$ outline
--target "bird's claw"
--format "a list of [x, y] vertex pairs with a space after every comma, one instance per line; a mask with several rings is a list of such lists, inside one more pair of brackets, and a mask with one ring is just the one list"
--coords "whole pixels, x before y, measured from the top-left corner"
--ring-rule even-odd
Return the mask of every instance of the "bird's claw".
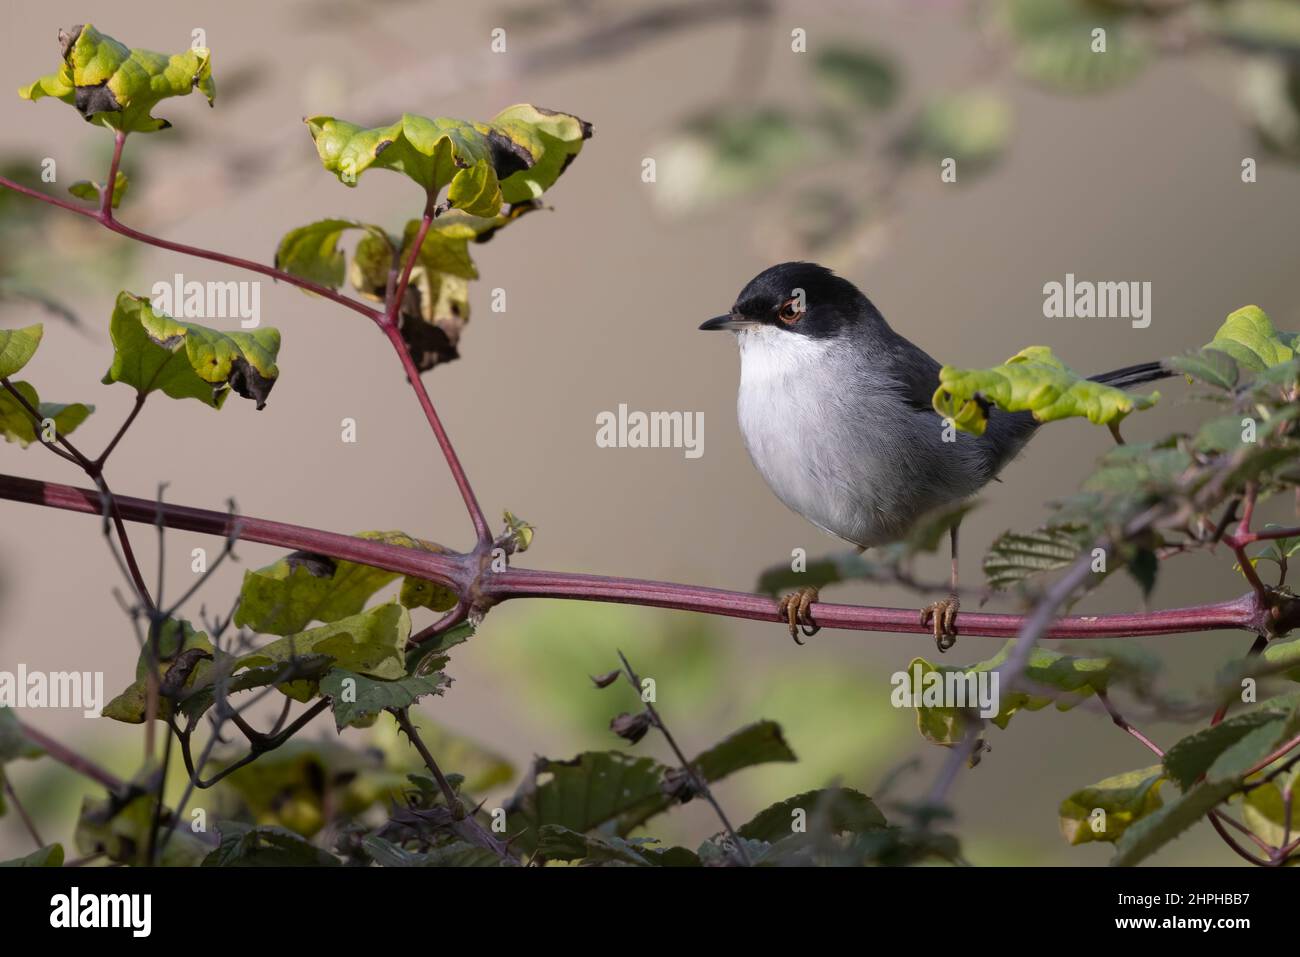
[[805, 586], [781, 598], [778, 604], [778, 612], [788, 623], [790, 635], [796, 644], [802, 645], [799, 635], [801, 630], [805, 637], [811, 637], [820, 630], [820, 626], [816, 625], [810, 614], [811, 605], [819, 600], [819, 589], [812, 586]]
[[947, 598], [928, 605], [920, 611], [920, 624], [925, 625], [932, 625], [937, 648], [942, 654], [955, 645], [957, 637], [956, 621], [960, 603], [957, 595], [953, 594]]

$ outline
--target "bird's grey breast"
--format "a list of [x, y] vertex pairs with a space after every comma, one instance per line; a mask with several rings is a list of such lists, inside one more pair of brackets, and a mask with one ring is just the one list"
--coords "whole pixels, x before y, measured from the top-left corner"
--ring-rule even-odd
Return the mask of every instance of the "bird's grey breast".
[[931, 410], [921, 409], [903, 400], [903, 387], [891, 366], [862, 343], [841, 337], [818, 339], [768, 327], [745, 329], [738, 336], [742, 360], [737, 419], [754, 465], [783, 503], [826, 531], [865, 548], [899, 539], [923, 512], [974, 494], [993, 474], [981, 443], [966, 434], [945, 443], [943, 421]]

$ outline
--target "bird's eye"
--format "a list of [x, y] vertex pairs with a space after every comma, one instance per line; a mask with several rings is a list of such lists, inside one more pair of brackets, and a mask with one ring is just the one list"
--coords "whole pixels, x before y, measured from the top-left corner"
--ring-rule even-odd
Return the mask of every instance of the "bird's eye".
[[792, 325], [798, 321], [802, 316], [804, 311], [798, 298], [791, 298], [783, 303], [778, 312], [778, 318], [787, 325]]

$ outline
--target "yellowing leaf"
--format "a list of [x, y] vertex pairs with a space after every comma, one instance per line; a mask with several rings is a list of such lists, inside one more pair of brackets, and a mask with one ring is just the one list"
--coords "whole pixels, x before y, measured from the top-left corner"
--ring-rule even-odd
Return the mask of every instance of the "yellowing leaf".
[[151, 132], [170, 127], [169, 121], [150, 116], [150, 111], [164, 98], [187, 95], [197, 87], [212, 104], [215, 93], [208, 48], [193, 48], [170, 57], [144, 50], [130, 48], [86, 24], [58, 32], [64, 58], [59, 70], [19, 90], [20, 97], [31, 100], [50, 96], [75, 106], [85, 119], [98, 125], [126, 132]]
[[1159, 399], [1159, 394], [1137, 395], [1081, 377], [1056, 358], [1048, 347], [1032, 346], [1023, 350], [1000, 366], [983, 370], [968, 370], [945, 366], [940, 371], [940, 385], [933, 397], [934, 408], [941, 416], [952, 420], [958, 429], [978, 435], [983, 433], [987, 423], [986, 404], [993, 404], [1006, 411], [1029, 411], [1040, 422], [1083, 416], [1096, 425], [1117, 423], [1133, 411], [1151, 407]]
[[[359, 613], [374, 594], [398, 578], [399, 574], [356, 563], [298, 552], [260, 569], [246, 571], [234, 624], [263, 633], [286, 635], [301, 631], [312, 621], [332, 622]], [[441, 586], [408, 577], [404, 586], [402, 603], [408, 607], [423, 606], [446, 611], [455, 604], [456, 596]], [[438, 553], [445, 551], [438, 544], [417, 539], [398, 531], [369, 531], [357, 534], [359, 538]]]
[[195, 398], [215, 408], [220, 408], [230, 390], [253, 400], [261, 410], [279, 375], [275, 360], [281, 342], [278, 330], [266, 326], [250, 331], [222, 332], [196, 324], [179, 321], [155, 311], [147, 298], [120, 292], [111, 321], [110, 332], [115, 351], [112, 365], [102, 381], [106, 384], [122, 381], [144, 394], [159, 389], [172, 398]]
[[1059, 812], [1060, 827], [1063, 835], [1071, 845], [1102, 841], [1113, 843], [1119, 839], [1130, 824], [1159, 809], [1163, 803], [1159, 790], [1166, 779], [1161, 764], [1110, 777], [1076, 792], [1062, 802]]

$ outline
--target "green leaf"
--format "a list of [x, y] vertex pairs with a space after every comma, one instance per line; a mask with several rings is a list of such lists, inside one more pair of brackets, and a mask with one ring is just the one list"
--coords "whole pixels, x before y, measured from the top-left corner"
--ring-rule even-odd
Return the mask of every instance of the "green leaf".
[[12, 708], [0, 706], [0, 768], [7, 762], [19, 759], [29, 759], [41, 757], [45, 751], [28, 739], [22, 730], [20, 721]]
[[1131, 866], [1138, 863], [1202, 819], [1205, 815], [1237, 789], [1239, 783], [1229, 780], [1200, 784], [1129, 826], [1116, 844], [1116, 855], [1111, 861], [1112, 866]]
[[45, 754], [43, 750], [29, 740], [23, 732], [21, 725], [12, 708], [0, 707], [0, 817], [6, 812], [5, 797], [3, 787], [5, 779], [5, 764], [13, 760], [38, 758]]
[[540, 841], [536, 852], [547, 861], [579, 861], [586, 866], [625, 865], [636, 866], [701, 866], [701, 861], [695, 853], [684, 847], [657, 848], [651, 845], [659, 843], [656, 839], [629, 839], [599, 835], [584, 835], [559, 825], [545, 825], [540, 830]]
[[[913, 659], [906, 673], [906, 683], [894, 688], [896, 706], [912, 706], [916, 710], [918, 728], [922, 735], [934, 743], [950, 747], [964, 739], [967, 721], [954, 698], [959, 690], [965, 696], [965, 707], [979, 709], [979, 674], [995, 671], [1007, 658], [1016, 642], [1010, 641], [992, 658], [967, 667], [936, 665], [923, 658]], [[996, 698], [997, 713], [989, 719], [1003, 730], [1019, 710], [1036, 711], [1054, 703], [1058, 711], [1069, 710], [1097, 691], [1105, 689], [1118, 670], [1110, 658], [1070, 656], [1037, 647], [1031, 654], [1023, 675], [1024, 682], [1033, 690], [1009, 691], [999, 686]]]
[[[68, 192], [79, 198], [96, 203], [100, 202], [104, 185], [87, 180], [78, 180], [68, 187]], [[116, 174], [111, 206], [117, 209], [128, 185], [128, 180], [126, 174], [119, 169]]]
[[[1280, 847], [1300, 835], [1300, 812], [1293, 801], [1289, 812], [1281, 790], [1277, 783], [1271, 781], [1261, 784], [1244, 795], [1242, 812], [1245, 823], [1255, 834], [1273, 847]], [[1291, 790], [1295, 789], [1294, 776]]]
[[1152, 407], [1160, 394], [1137, 395], [1081, 377], [1063, 364], [1047, 347], [1031, 346], [1009, 359], [1003, 365], [983, 370], [967, 370], [944, 366], [940, 372], [940, 384], [933, 397], [934, 408], [942, 417], [951, 419], [959, 430], [982, 435], [988, 421], [985, 406], [981, 402], [992, 403], [1007, 411], [1030, 411], [1038, 422], [1045, 422], [1072, 417], [1084, 417], [1094, 424], [1116, 424], [1133, 411]]
[[278, 330], [268, 327], [249, 331], [221, 332], [196, 324], [178, 321], [154, 310], [148, 298], [120, 292], [109, 328], [115, 351], [112, 365], [102, 381], [106, 384], [122, 381], [144, 395], [159, 389], [171, 398], [195, 398], [214, 408], [220, 408], [230, 390], [255, 401], [261, 410], [280, 373], [274, 362], [281, 342]]
[[766, 808], [736, 831], [741, 838], [775, 843], [793, 835], [798, 811], [810, 832], [824, 818], [820, 826], [825, 832], [836, 835], [846, 833], [858, 834], [886, 826], [886, 819], [872, 800], [864, 794], [849, 788], [835, 787], [801, 793]]
[[491, 850], [458, 841], [436, 847], [428, 851], [420, 852], [410, 851], [390, 841], [370, 834], [362, 842], [363, 849], [382, 867], [498, 867], [503, 865], [501, 858]]
[[1276, 731], [1285, 720], [1284, 712], [1262, 709], [1237, 715], [1211, 727], [1203, 729], [1183, 738], [1168, 750], [1164, 758], [1164, 766], [1170, 778], [1178, 783], [1183, 790], [1189, 789], [1226, 751], [1260, 728], [1267, 728]]
[[[1071, 845], [1101, 841], [1115, 843], [1130, 825], [1159, 809], [1163, 803], [1159, 790], [1166, 779], [1161, 764], [1106, 778], [1072, 794], [1061, 803], [1059, 813], [1061, 832]], [[1094, 827], [1094, 821], [1104, 824], [1099, 832]], [[1093, 818], [1097, 811], [1104, 812], [1104, 818]]]
[[[169, 619], [160, 625], [157, 638], [158, 658], [156, 669], [162, 685], [174, 685], [175, 696], [179, 697], [210, 680], [214, 648], [207, 634], [195, 630], [187, 620]], [[139, 724], [145, 721], [150, 654], [147, 647], [141, 649], [137, 659], [134, 682], [105, 705], [102, 716], [126, 723]], [[175, 712], [173, 698], [163, 694], [158, 701], [157, 720], [165, 720]], [[173, 666], [179, 669], [173, 673]]]
[[[156, 802], [152, 796], [143, 794], [123, 804], [113, 797], [102, 800], [86, 797], [83, 801], [74, 836], [74, 842], [80, 855], [87, 856], [102, 854], [112, 862], [138, 866], [146, 863], [149, 833], [155, 816]], [[199, 865], [211, 849], [191, 832], [184, 822], [178, 824], [157, 861], [165, 867], [186, 867]], [[171, 811], [165, 809], [160, 822], [165, 826], [171, 819]]]
[[1208, 21], [1212, 32], [1225, 41], [1249, 51], [1278, 53], [1288, 55], [1293, 59], [1300, 53], [1300, 8], [1288, 0], [1237, 0], [1230, 4], [1217, 5]]
[[[385, 767], [382, 753], [372, 748], [356, 749], [348, 747], [337, 738], [311, 740], [300, 736], [259, 757], [257, 761], [231, 773], [221, 787], [238, 800], [238, 816], [261, 825], [279, 825], [307, 837], [319, 832], [333, 816], [352, 817], [374, 807], [387, 808], [400, 801], [402, 793], [411, 790], [406, 773]], [[217, 760], [213, 770], [226, 766]]]
[[320, 693], [330, 699], [337, 727], [340, 732], [347, 726], [362, 726], [370, 722], [383, 710], [407, 708], [424, 696], [430, 694], [441, 694], [451, 679], [440, 671], [426, 676], [405, 676], [392, 680], [378, 680], [340, 668], [334, 668], [320, 680]]
[[591, 125], [575, 116], [526, 104], [518, 104], [501, 111], [487, 125], [486, 134], [494, 153], [494, 164], [499, 178], [502, 197], [506, 203], [518, 204], [536, 200], [557, 181], [580, 151], [584, 142], [592, 136]]
[[997, 591], [1021, 584], [1034, 576], [1063, 568], [1073, 563], [1082, 551], [1088, 548], [1095, 538], [1086, 527], [1072, 523], [1048, 525], [1027, 533], [1007, 531], [994, 540], [983, 560], [983, 570], [989, 587]]
[[220, 845], [202, 860], [202, 867], [305, 867], [340, 866], [340, 861], [335, 856], [314, 845], [295, 832], [278, 826], [254, 826], [232, 821], [219, 821], [216, 826], [220, 834]]
[[[1185, 791], [1180, 797], [1131, 826], [1117, 844], [1113, 865], [1128, 866], [1138, 863], [1197, 823], [1211, 810], [1241, 788], [1250, 769], [1300, 728], [1300, 714], [1261, 710], [1241, 715], [1183, 739], [1166, 753], [1164, 763], [1166, 773], [1182, 785]], [[1229, 731], [1218, 730], [1230, 725]]]
[[746, 726], [700, 754], [692, 761], [692, 765], [707, 783], [718, 781], [737, 771], [761, 764], [776, 762], [795, 762], [797, 758], [784, 739], [780, 726], [776, 722], [765, 720]]
[[662, 775], [669, 769], [648, 757], [639, 758], [617, 752], [584, 752], [570, 761], [559, 761], [541, 758], [535, 762], [530, 776], [506, 806], [508, 820], [525, 826], [515, 845], [530, 851], [538, 846], [542, 825], [554, 824], [582, 834], [610, 823], [617, 834], [622, 835], [666, 806], [661, 788]]
[[41, 421], [37, 422], [28, 410], [9, 390], [0, 388], [0, 432], [8, 442], [16, 442], [24, 448], [37, 441], [45, 421], [52, 421], [56, 435], [69, 435], [93, 412], [94, 407], [83, 403], [63, 404], [42, 402], [33, 386], [23, 380], [9, 383], [39, 415]]
[[26, 856], [0, 862], [0, 867], [62, 867], [64, 862], [64, 850], [61, 844], [46, 845]]
[[926, 156], [940, 159], [953, 158], [964, 164], [977, 168], [988, 164], [998, 157], [1006, 147], [1013, 129], [1013, 116], [1010, 104], [1000, 95], [990, 91], [973, 90], [941, 96], [928, 102], [920, 112], [910, 138], [911, 147]]
[[[1150, 60], [1148, 47], [1139, 36], [1116, 23], [1104, 24], [1092, 19], [1083, 23], [1043, 34], [1022, 45], [1018, 53], [1016, 65], [1024, 75], [1046, 86], [1066, 92], [1091, 93], [1109, 89], [1124, 83], [1138, 75]], [[1093, 52], [1092, 29], [1103, 25], [1107, 31], [1105, 52]]]
[[858, 551], [848, 551], [809, 561], [803, 571], [794, 571], [789, 562], [769, 567], [761, 573], [755, 590], [774, 596], [799, 587], [808, 586], [822, 588], [827, 585], [845, 581], [881, 578], [887, 572], [881, 565], [867, 560]]
[[401, 172], [418, 184], [430, 195], [436, 195], [447, 186], [449, 204], [474, 215], [496, 216], [503, 201], [491, 147], [487, 136], [473, 125], [461, 120], [445, 118], [432, 119], [406, 113], [390, 126], [367, 129], [326, 115], [305, 118], [325, 169], [334, 173], [345, 184], [354, 187], [360, 175], [372, 167]]
[[292, 230], [284, 235], [277, 248], [274, 261], [275, 267], [298, 277], [332, 288], [339, 288], [344, 282], [345, 257], [338, 244], [344, 233], [352, 229], [365, 230], [367, 241], [377, 244], [377, 250], [384, 258], [384, 277], [392, 267], [392, 247], [386, 233], [379, 227], [352, 220], [340, 219], [324, 219]]
[[833, 44], [819, 49], [813, 60], [813, 72], [819, 86], [832, 101], [850, 109], [864, 107], [883, 111], [895, 102], [901, 89], [897, 67], [888, 57], [874, 50], [858, 46]]
[[192, 48], [170, 57], [144, 50], [130, 48], [87, 24], [72, 27], [70, 31], [59, 31], [59, 40], [63, 50], [63, 62], [56, 73], [46, 76], [19, 90], [21, 98], [33, 100], [51, 96], [73, 105], [84, 118], [100, 126], [127, 132], [152, 132], [170, 127], [169, 121], [150, 116], [151, 110], [164, 98], [187, 95], [198, 88], [212, 105], [215, 93], [208, 48]]
[[[264, 568], [245, 572], [234, 623], [261, 633], [287, 635], [301, 631], [312, 621], [332, 622], [359, 613], [377, 592], [401, 576], [395, 573], [356, 563], [296, 551]], [[456, 602], [455, 593], [440, 585], [407, 577], [403, 590], [403, 603], [408, 607], [427, 607], [440, 611], [449, 610]], [[354, 537], [440, 554], [446, 553], [442, 546], [410, 536], [400, 531], [366, 531]]]
[[43, 337], [43, 324], [35, 324], [27, 327], [16, 329], [0, 329], [0, 378], [9, 378], [22, 369], [35, 353]]
[[[239, 659], [239, 665], [250, 667], [281, 663], [305, 655], [327, 655], [335, 660], [338, 667], [375, 678], [394, 680], [405, 676], [404, 650], [411, 628], [408, 611], [399, 604], [391, 602], [322, 626], [278, 639]], [[317, 690], [308, 682], [297, 682], [280, 688], [289, 696], [301, 701], [309, 700]]]
[[1269, 317], [1258, 306], [1248, 305], [1231, 313], [1204, 349], [1226, 353], [1243, 369], [1257, 373], [1270, 367], [1291, 361], [1296, 355], [1294, 350], [1295, 336], [1275, 330]]
[[1206, 349], [1201, 352], [1167, 358], [1164, 362], [1168, 367], [1187, 376], [1190, 380], [1194, 379], [1216, 388], [1227, 391], [1234, 389], [1239, 381], [1239, 369], [1235, 360], [1228, 353], [1214, 349]]

